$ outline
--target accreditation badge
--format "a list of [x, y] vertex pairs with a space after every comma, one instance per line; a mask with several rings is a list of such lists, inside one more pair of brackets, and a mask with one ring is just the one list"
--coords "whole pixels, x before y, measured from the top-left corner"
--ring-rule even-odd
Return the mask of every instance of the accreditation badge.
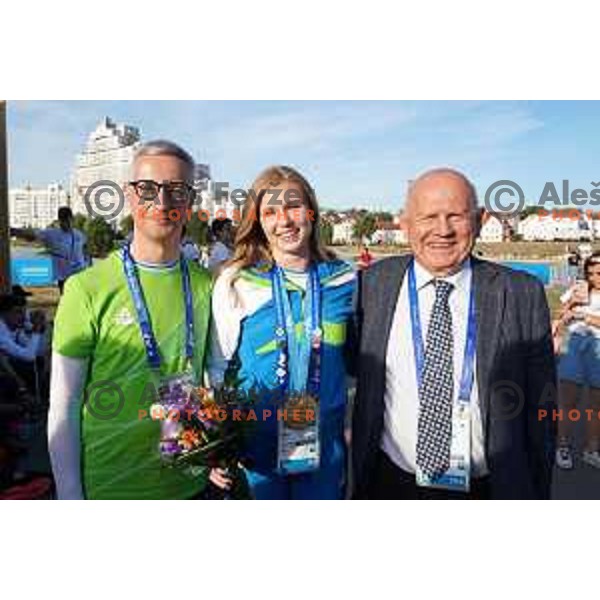
[[450, 465], [446, 472], [438, 476], [432, 478], [424, 474], [417, 467], [416, 482], [418, 486], [450, 490], [468, 493], [470, 489], [471, 428], [471, 409], [470, 400], [459, 399], [454, 403], [452, 419], [452, 437], [451, 442]]
[[314, 471], [318, 468], [320, 463], [319, 402], [316, 396], [308, 394], [302, 394], [287, 399], [282, 408], [278, 412], [278, 436], [277, 469], [281, 474], [296, 474]]

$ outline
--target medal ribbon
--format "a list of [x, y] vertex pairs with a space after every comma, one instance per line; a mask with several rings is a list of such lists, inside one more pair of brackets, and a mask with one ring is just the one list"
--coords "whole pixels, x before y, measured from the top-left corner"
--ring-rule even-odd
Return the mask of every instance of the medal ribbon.
[[276, 315], [276, 338], [280, 351], [277, 369], [277, 374], [280, 387], [284, 393], [299, 394], [307, 390], [317, 395], [320, 387], [320, 353], [322, 332], [320, 326], [321, 300], [320, 293], [320, 283], [316, 264], [309, 269], [306, 300], [304, 314], [304, 340], [297, 337], [288, 293], [285, 287], [285, 279], [283, 269], [278, 265], [274, 265], [271, 271], [272, 289]]

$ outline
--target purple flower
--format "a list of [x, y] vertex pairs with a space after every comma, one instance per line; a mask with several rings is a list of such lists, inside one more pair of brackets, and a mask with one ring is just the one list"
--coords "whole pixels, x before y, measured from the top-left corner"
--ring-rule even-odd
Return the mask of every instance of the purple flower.
[[167, 419], [161, 422], [161, 433], [163, 438], [170, 439], [178, 437], [179, 434], [182, 429], [182, 425], [177, 421]]
[[174, 455], [180, 453], [180, 449], [178, 444], [176, 440], [166, 440], [160, 442], [160, 450], [161, 454], [166, 455]]

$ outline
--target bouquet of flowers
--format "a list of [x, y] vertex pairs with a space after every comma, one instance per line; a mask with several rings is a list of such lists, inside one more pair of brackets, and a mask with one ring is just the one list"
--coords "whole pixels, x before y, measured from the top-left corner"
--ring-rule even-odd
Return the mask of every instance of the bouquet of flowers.
[[[240, 447], [244, 433], [244, 420], [242, 414], [245, 408], [234, 389], [223, 388], [215, 390], [209, 388], [188, 386], [179, 382], [168, 389], [168, 403], [155, 404], [151, 408], [151, 416], [161, 419], [160, 455], [165, 465], [169, 467], [189, 469], [194, 473], [194, 467], [227, 469], [234, 483], [229, 495], [236, 498], [249, 496], [244, 476], [238, 462]], [[239, 411], [238, 418], [232, 420], [231, 415], [234, 410]]]

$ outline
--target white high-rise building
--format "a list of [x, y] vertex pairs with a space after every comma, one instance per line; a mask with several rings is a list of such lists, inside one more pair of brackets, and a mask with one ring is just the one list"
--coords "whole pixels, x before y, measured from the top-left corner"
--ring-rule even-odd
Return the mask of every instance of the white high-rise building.
[[43, 188], [35, 188], [31, 186], [26, 186], [22, 188], [14, 188], [9, 190], [9, 204], [10, 226], [20, 228], [24, 227], [43, 228], [47, 227], [57, 219], [58, 208], [69, 204], [69, 198], [67, 192], [61, 185], [55, 183]]
[[[117, 183], [124, 191], [130, 179], [130, 169], [135, 153], [142, 143], [139, 129], [125, 124], [115, 123], [107, 116], [89, 136], [83, 152], [77, 156], [77, 161], [71, 182], [72, 208], [74, 213], [80, 213], [89, 216], [84, 200], [86, 191], [90, 185], [103, 180], [107, 180]], [[196, 164], [194, 175], [194, 185], [199, 197], [195, 204], [195, 208], [205, 208], [212, 203], [210, 168], [208, 164]], [[116, 227], [125, 216], [130, 214], [129, 206], [126, 202], [122, 211], [113, 221]], [[199, 204], [200, 197], [204, 201]]]
[[213, 201], [212, 184], [210, 176], [210, 169], [209, 165], [200, 163], [196, 165], [194, 173], [194, 185], [197, 195], [194, 205], [194, 210], [208, 210], [211, 216], [213, 211]]
[[[134, 154], [140, 144], [140, 133], [138, 128], [123, 124], [117, 124], [107, 116], [89, 136], [85, 147], [82, 153], [78, 155], [75, 169], [72, 179], [72, 201], [74, 213], [88, 214], [84, 201], [84, 196], [88, 187], [94, 183], [103, 180], [109, 180], [116, 183], [124, 190], [130, 175], [130, 167]], [[117, 222], [129, 213], [126, 202], [123, 213], [119, 215]]]

